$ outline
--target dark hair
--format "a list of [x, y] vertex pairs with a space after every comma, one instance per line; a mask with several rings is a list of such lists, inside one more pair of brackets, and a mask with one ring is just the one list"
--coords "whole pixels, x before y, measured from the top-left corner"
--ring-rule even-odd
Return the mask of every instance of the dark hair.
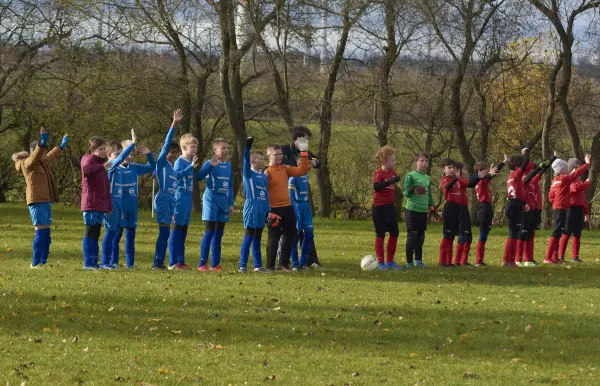
[[278, 150], [282, 148], [281, 145], [277, 144], [272, 144], [268, 146], [267, 150], [269, 149]]
[[38, 145], [38, 141], [36, 140], [32, 142], [31, 141], [30, 148], [30, 153], [34, 153], [33, 152], [37, 146]]
[[290, 128], [290, 129], [292, 133], [292, 141], [294, 141], [299, 138], [307, 136], [312, 137], [312, 133], [311, 132], [307, 127], [299, 125], [295, 125]]
[[483, 161], [479, 161], [474, 165], [473, 170], [476, 173], [480, 172], [479, 171], [488, 169], [490, 166], [491, 165]]
[[444, 158], [446, 159], [442, 159], [441, 163], [443, 167], [452, 166], [456, 166], [456, 161], [450, 158]]
[[93, 153], [94, 151], [102, 146], [106, 143], [104, 139], [100, 137], [96, 136], [89, 138], [88, 145], [89, 145], [88, 149], [89, 153]]
[[119, 141], [115, 140], [111, 140], [106, 143], [106, 151], [107, 155], [108, 155], [115, 153], [123, 151], [123, 147]]
[[416, 153], [415, 154], [415, 161], [417, 161], [421, 158], [425, 158], [425, 159], [429, 160], [430, 156], [429, 153], [425, 152], [418, 152]]
[[464, 167], [464, 163], [460, 162], [456, 162], [455, 164], [455, 168], [458, 170], [462, 170]]
[[508, 162], [508, 165], [511, 170], [513, 170], [520, 166], [522, 164], [523, 160], [523, 156], [521, 155], [511, 155]]
[[173, 150], [178, 150], [176, 151], [181, 152], [181, 150], [180, 146], [176, 141], [172, 141], [169, 146], [169, 152]]

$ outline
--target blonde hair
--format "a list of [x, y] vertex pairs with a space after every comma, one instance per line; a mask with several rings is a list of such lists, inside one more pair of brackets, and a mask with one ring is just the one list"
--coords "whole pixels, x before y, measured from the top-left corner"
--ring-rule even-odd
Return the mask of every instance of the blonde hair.
[[250, 153], [251, 156], [255, 156], [253, 155], [264, 157], [264, 155], [263, 151], [259, 150], [252, 150]]
[[180, 147], [183, 148], [187, 147], [189, 145], [194, 144], [198, 145], [199, 143], [197, 139], [191, 134], [184, 134], [180, 139]]
[[116, 140], [112, 140], [107, 142], [105, 147], [107, 156], [108, 155], [110, 155], [114, 153], [121, 152], [123, 149], [123, 145], [119, 142]]
[[396, 154], [396, 149], [393, 148], [389, 146], [385, 146], [381, 148], [380, 148], [378, 152], [375, 155], [375, 159], [381, 163], [382, 164], [383, 164], [386, 158], [392, 156]]
[[212, 144], [213, 148], [220, 144], [226, 143], [225, 144], [229, 145], [229, 141], [227, 139], [223, 138], [218, 138], [214, 139]]

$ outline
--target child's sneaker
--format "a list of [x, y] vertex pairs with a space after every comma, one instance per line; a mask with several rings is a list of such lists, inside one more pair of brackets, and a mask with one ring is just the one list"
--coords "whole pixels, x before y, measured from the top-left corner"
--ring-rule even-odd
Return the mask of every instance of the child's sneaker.
[[517, 261], [515, 264], [519, 267], [523, 267], [524, 265], [524, 263], [520, 261]]
[[427, 264], [426, 266], [421, 260], [416, 260], [414, 264], [415, 264], [416, 267], [421, 268], [427, 268]]
[[30, 265], [30, 269], [38, 270], [42, 270], [44, 268], [42, 264], [36, 264], [38, 265], [33, 266], [35, 265]]
[[565, 264], [565, 260], [564, 257], [560, 257], [562, 258], [559, 258], [557, 263], [555, 264]]
[[[100, 269], [93, 265], [89, 266], [84, 266], [83, 269], [85, 270], [89, 270], [89, 271], [93, 270], [97, 270]], [[33, 266], [30, 268], [35, 269], [39, 269], [41, 268], [37, 268], [37, 266]]]
[[180, 269], [185, 270], [192, 270], [192, 269], [189, 265], [185, 264], [180, 264]]
[[202, 272], [206, 272], [208, 271], [208, 267], [207, 264], [206, 264], [199, 266], [197, 269], [197, 271]]
[[476, 266], [474, 267], [486, 267], [487, 265], [486, 263], [482, 262], [474, 265]]
[[438, 267], [443, 268], [449, 267], [444, 263], [438, 263]]
[[315, 262], [316, 263], [313, 263], [309, 266], [314, 269], [318, 268], [320, 268], [323, 266], [319, 263]]
[[126, 269], [135, 269], [133, 270], [139, 269], [139, 267], [135, 265], [131, 265], [133, 266], [126, 266]]
[[168, 267], [168, 270], [180, 270], [182, 269], [180, 264], [178, 263], [175, 264]]
[[407, 268], [411, 268], [415, 266], [415, 263], [414, 265], [411, 261], [410, 263], [408, 263], [404, 266]]
[[216, 265], [218, 266], [212, 267], [211, 266], [210, 271], [223, 271], [223, 269], [220, 265]]
[[291, 272], [291, 270], [289, 266], [281, 266], [280, 270], [286, 272]]
[[[267, 268], [259, 272], [264, 272], [264, 273], [271, 274], [275, 272], [276, 271], [272, 268]], [[255, 268], [255, 272], [258, 272], [260, 271], [256, 271], [256, 270]]]
[[293, 266], [291, 269], [291, 271], [295, 272], [298, 271], [298, 267], [297, 266]]
[[552, 265], [556, 263], [553, 260], [549, 259], [544, 259], [543, 264], [547, 264]]
[[522, 266], [525, 267], [536, 267], [538, 266], [535, 262], [531, 261], [528, 261], [524, 262]]
[[572, 259], [571, 262], [574, 263], [583, 263], [583, 261], [578, 258], [574, 258], [576, 259]]
[[247, 268], [245, 267], [239, 267], [238, 270], [238, 272], [242, 273], [246, 273], [247, 272]]
[[99, 268], [106, 270], [113, 270], [113, 267], [110, 265], [101, 265], [101, 267]]
[[266, 269], [262, 268], [263, 267], [259, 267], [257, 268], [253, 268], [253, 272], [266, 272]]
[[119, 264], [118, 263], [115, 263], [110, 265], [113, 269], [119, 269], [121, 268]]
[[401, 266], [397, 264], [393, 261], [389, 263], [387, 263], [387, 267], [388, 269], [397, 270], [401, 270], [405, 269]]
[[155, 265], [150, 269], [155, 270], [167, 270], [167, 267], [163, 264], [158, 264], [160, 265]]
[[386, 264], [384, 263], [379, 263], [377, 269], [380, 270], [387, 270], [388, 268]]

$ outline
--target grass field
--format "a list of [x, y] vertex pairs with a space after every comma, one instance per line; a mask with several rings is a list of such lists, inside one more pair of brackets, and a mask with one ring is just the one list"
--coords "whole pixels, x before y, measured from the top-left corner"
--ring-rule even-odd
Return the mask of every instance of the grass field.
[[[418, 384], [544, 384], [585, 385], [600, 384], [600, 290], [599, 233], [586, 231], [582, 239], [582, 257], [586, 265], [505, 270], [498, 267], [506, 229], [494, 229], [488, 243], [489, 268], [425, 269], [396, 272], [361, 272], [358, 265], [361, 257], [372, 252], [372, 225], [368, 222], [316, 221], [316, 243], [324, 268], [307, 272], [267, 275], [235, 272], [243, 228], [238, 215], [227, 228], [223, 239], [224, 273], [150, 271], [156, 231], [148, 212], [141, 212], [136, 264], [144, 268], [134, 271], [82, 271], [81, 242], [83, 227], [78, 209], [55, 206], [52, 250], [47, 270], [29, 270], [32, 234], [28, 211], [24, 205], [1, 205], [0, 246], [0, 381], [7, 385], [126, 384], [138, 385], [193, 384], [413, 385]], [[202, 224], [196, 214], [187, 241], [187, 262], [196, 265]], [[440, 226], [431, 226], [426, 241], [425, 262], [434, 265], [440, 238]], [[539, 232], [535, 258], [540, 262], [547, 233]], [[402, 230], [398, 251], [401, 258], [404, 245]]]

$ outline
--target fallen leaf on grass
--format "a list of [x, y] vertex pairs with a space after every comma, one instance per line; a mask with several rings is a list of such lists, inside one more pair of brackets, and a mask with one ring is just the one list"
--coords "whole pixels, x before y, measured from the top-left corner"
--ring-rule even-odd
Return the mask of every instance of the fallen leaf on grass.
[[268, 376], [263, 380], [266, 381], [272, 381], [276, 379], [275, 375], [270, 375], [272, 376]]
[[182, 331], [180, 330], [172, 330], [170, 331], [174, 334], [181, 334]]
[[87, 347], [83, 349], [83, 352], [88, 352], [89, 350], [89, 348]]
[[352, 375], [353, 376], [355, 377], [360, 376], [360, 373], [358, 372], [353, 372]]
[[525, 328], [525, 331], [529, 331], [532, 327], [529, 323]]
[[111, 306], [108, 310], [108, 312], [112, 312], [114, 310], [114, 306]]

